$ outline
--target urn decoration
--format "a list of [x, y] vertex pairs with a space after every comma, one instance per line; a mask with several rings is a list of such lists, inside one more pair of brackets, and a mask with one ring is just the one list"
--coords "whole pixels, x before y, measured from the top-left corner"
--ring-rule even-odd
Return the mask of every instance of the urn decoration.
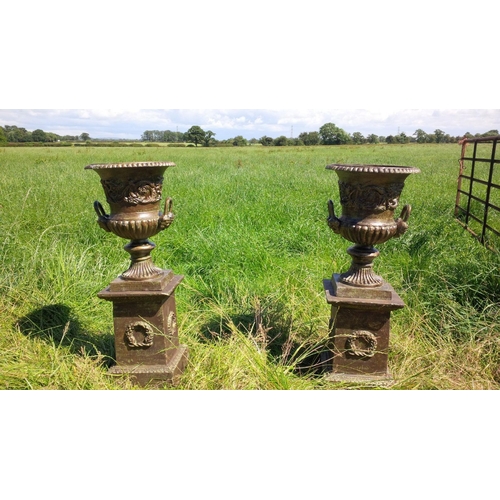
[[142, 280], [151, 278], [162, 274], [163, 270], [153, 264], [150, 255], [155, 246], [148, 238], [152, 237], [164, 229], [168, 228], [174, 219], [171, 197], [166, 199], [163, 213], [160, 212], [160, 206], [164, 171], [168, 168], [175, 166], [173, 162], [135, 162], [133, 163], [99, 164], [88, 165], [84, 168], [96, 171], [101, 179], [101, 184], [111, 211], [108, 215], [99, 201], [94, 201], [94, 208], [98, 216], [98, 223], [101, 228], [120, 237], [131, 240], [124, 248], [131, 256], [131, 264], [128, 270], [122, 273], [121, 278], [125, 280]]
[[383, 284], [383, 279], [373, 272], [373, 260], [380, 254], [374, 246], [385, 242], [404, 233], [408, 227], [407, 222], [411, 212], [411, 206], [405, 204], [398, 219], [394, 219], [394, 212], [398, 206], [405, 179], [411, 174], [420, 172], [419, 168], [411, 167], [380, 165], [351, 165], [333, 164], [325, 167], [336, 172], [339, 179], [340, 202], [343, 211], [339, 218], [335, 214], [333, 201], [328, 202], [329, 212], [328, 225], [334, 231], [355, 245], [346, 250], [352, 258], [352, 264], [348, 271], [340, 275], [340, 282], [350, 285], [361, 287], [377, 287]]

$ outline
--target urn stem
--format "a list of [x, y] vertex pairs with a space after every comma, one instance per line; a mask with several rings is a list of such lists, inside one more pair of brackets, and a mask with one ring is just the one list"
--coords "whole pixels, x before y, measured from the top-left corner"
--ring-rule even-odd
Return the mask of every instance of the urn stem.
[[147, 239], [141, 240], [133, 240], [123, 247], [131, 255], [131, 264], [128, 270], [121, 274], [121, 278], [125, 280], [131, 280], [138, 281], [152, 278], [163, 273], [163, 270], [155, 266], [152, 261], [150, 254], [156, 245]]
[[374, 273], [373, 268], [373, 262], [375, 258], [379, 256], [379, 251], [373, 247], [355, 245], [347, 249], [347, 253], [352, 257], [351, 265], [348, 271], [340, 275], [340, 281], [343, 283], [354, 286], [363, 287], [377, 287], [383, 285], [383, 279]]

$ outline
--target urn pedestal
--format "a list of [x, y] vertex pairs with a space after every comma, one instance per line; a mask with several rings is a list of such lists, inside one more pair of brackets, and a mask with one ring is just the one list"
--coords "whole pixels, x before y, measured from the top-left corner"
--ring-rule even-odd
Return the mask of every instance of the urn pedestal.
[[327, 303], [331, 305], [330, 334], [330, 347], [327, 378], [332, 381], [377, 384], [390, 382], [391, 378], [388, 369], [388, 359], [391, 311], [405, 307], [404, 303], [392, 287], [373, 271], [373, 261], [380, 253], [374, 246], [400, 236], [408, 229], [407, 221], [411, 212], [411, 206], [405, 205], [398, 220], [393, 218], [407, 175], [420, 172], [417, 168], [382, 165], [346, 165], [334, 164], [326, 167], [338, 174], [342, 217], [336, 217], [332, 200], [328, 204], [329, 212], [328, 225], [335, 232], [355, 244], [347, 250], [352, 259], [351, 266], [346, 272], [333, 275], [331, 279], [324, 280], [323, 284]]
[[342, 283], [339, 274], [334, 274], [331, 280], [323, 280], [327, 303], [331, 305], [331, 315], [329, 327], [330, 333], [330, 361], [331, 370], [326, 376], [329, 381], [346, 382], [380, 383], [389, 382], [391, 378], [388, 368], [388, 358], [391, 311], [403, 308], [405, 304], [390, 285], [386, 283], [381, 286], [380, 294], [375, 290], [370, 290], [371, 293], [364, 295], [357, 290], [353, 293], [349, 286]]
[[110, 368], [110, 373], [118, 375], [127, 374], [133, 382], [142, 386], [153, 386], [161, 384], [176, 384], [187, 363], [188, 353], [186, 346], [179, 344], [178, 335], [175, 290], [184, 277], [154, 266], [150, 254], [155, 246], [148, 238], [169, 227], [174, 218], [171, 199], [167, 197], [163, 214], [159, 211], [163, 181], [163, 172], [176, 164], [168, 162], [138, 162], [132, 163], [88, 165], [84, 168], [94, 170], [98, 173], [111, 210], [111, 214], [106, 214], [101, 204], [97, 200], [94, 205], [100, 227], [121, 237], [132, 240], [123, 248], [130, 254], [130, 267], [98, 293], [98, 297], [113, 303], [113, 313], [116, 365]]
[[127, 282], [119, 277], [112, 281], [110, 285], [99, 293], [98, 297], [112, 302], [115, 339], [116, 365], [110, 368], [111, 374], [126, 374], [139, 385], [155, 385], [159, 383], [169, 383], [175, 385], [186, 366], [188, 352], [186, 346], [179, 345], [176, 312], [175, 289], [184, 277], [180, 275], [174, 275], [169, 269], [156, 278], [141, 282], [140, 287], [135, 283]]

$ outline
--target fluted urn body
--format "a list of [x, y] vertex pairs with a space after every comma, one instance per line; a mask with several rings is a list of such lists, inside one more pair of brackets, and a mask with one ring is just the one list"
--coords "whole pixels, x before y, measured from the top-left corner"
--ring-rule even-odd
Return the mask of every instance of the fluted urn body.
[[97, 221], [101, 228], [120, 237], [132, 240], [123, 248], [131, 254], [131, 264], [128, 270], [121, 274], [121, 278], [127, 280], [146, 280], [161, 274], [163, 270], [154, 266], [151, 260], [150, 253], [156, 246], [147, 239], [170, 226], [174, 219], [172, 211], [172, 200], [168, 197], [165, 202], [164, 213], [160, 212], [160, 205], [162, 196], [163, 174], [167, 168], [175, 166], [173, 162], [133, 162], [129, 163], [94, 164], [84, 167], [95, 171], [100, 176], [106, 199], [110, 207], [110, 213], [106, 214], [105, 210], [97, 200], [93, 205], [98, 216]]
[[373, 260], [380, 254], [374, 246], [385, 242], [392, 238], [401, 236], [408, 228], [407, 221], [411, 212], [411, 205], [405, 205], [399, 218], [394, 219], [394, 213], [399, 203], [405, 180], [410, 174], [421, 172], [418, 168], [413, 167], [382, 165], [357, 165], [332, 164], [325, 167], [337, 173], [339, 180], [340, 201], [343, 212], [339, 218], [335, 214], [333, 202], [329, 200], [329, 212], [328, 225], [336, 233], [356, 244], [347, 250], [353, 259], [350, 269], [339, 276], [342, 283], [360, 287], [376, 287], [383, 284], [382, 278], [373, 272]]

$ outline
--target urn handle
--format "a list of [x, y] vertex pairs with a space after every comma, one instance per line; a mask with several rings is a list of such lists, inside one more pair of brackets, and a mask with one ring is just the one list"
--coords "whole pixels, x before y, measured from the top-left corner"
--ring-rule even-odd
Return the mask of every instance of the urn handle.
[[172, 211], [173, 206], [173, 202], [172, 198], [168, 197], [165, 201], [164, 210], [164, 214], [171, 213]]
[[403, 208], [399, 218], [396, 220], [397, 226], [397, 232], [395, 236], [398, 237], [405, 233], [407, 231], [408, 227], [408, 226], [407, 222], [411, 214], [411, 205], [407, 204]]
[[168, 228], [173, 221], [175, 216], [172, 212], [173, 205], [173, 201], [170, 197], [165, 200], [164, 211], [162, 215], [160, 215], [159, 222], [160, 231], [161, 230]]
[[110, 230], [107, 226], [107, 221], [109, 220], [109, 216], [105, 211], [102, 205], [99, 201], [95, 201], [94, 204], [94, 209], [97, 215], [98, 215], [98, 219], [97, 221], [100, 227], [105, 230], [109, 232], [110, 232]]
[[329, 216], [327, 220], [328, 225], [335, 233], [339, 233], [341, 221], [336, 217], [334, 209], [334, 204], [332, 200], [328, 200], [328, 206]]
[[94, 201], [94, 209], [98, 216], [99, 217], [108, 217], [108, 215], [106, 214], [104, 209], [102, 205], [99, 201]]

